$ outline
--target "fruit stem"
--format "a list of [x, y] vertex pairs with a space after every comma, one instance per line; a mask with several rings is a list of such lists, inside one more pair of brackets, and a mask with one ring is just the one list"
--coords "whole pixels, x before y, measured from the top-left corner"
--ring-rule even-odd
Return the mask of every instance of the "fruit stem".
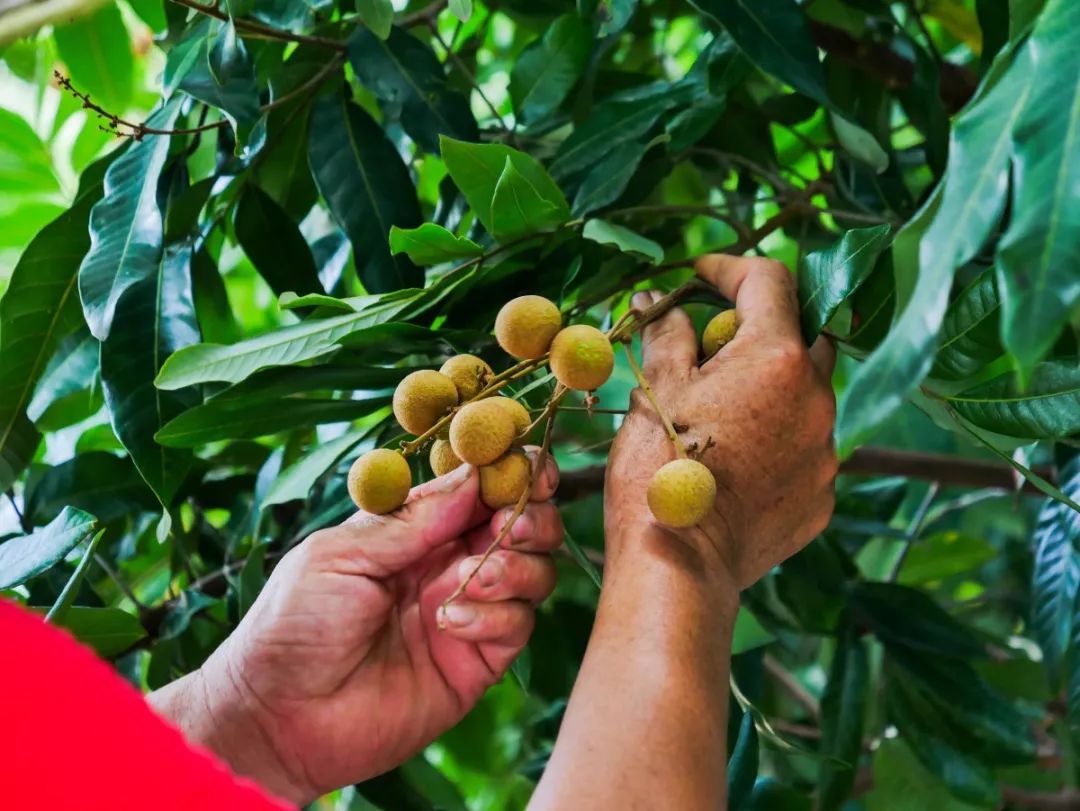
[[545, 410], [546, 422], [543, 440], [534, 465], [530, 473], [529, 483], [515, 504], [512, 512], [492, 542], [485, 550], [477, 564], [442, 604], [437, 620], [440, 630], [445, 630], [445, 608], [463, 593], [485, 563], [509, 534], [514, 524], [524, 511], [530, 499], [537, 477], [543, 475], [550, 450], [554, 422], [559, 403], [566, 390], [555, 393]]
[[624, 340], [630, 333], [638, 331], [660, 318], [692, 294], [700, 292], [712, 294], [714, 297], [719, 295], [716, 288], [701, 279], [694, 277], [640, 312], [630, 311], [626, 315], [631, 315], [634, 320], [631, 324], [625, 315], [609, 333], [609, 337], [613, 343]]
[[670, 420], [661, 406], [637, 361], [629, 344], [624, 341], [623, 346], [631, 369], [638, 383], [658, 415], [665, 429], [675, 448], [679, 458], [687, 458], [687, 451]]
[[569, 389], [559, 383], [551, 398], [540, 414], [521, 435], [526, 436], [537, 427], [540, 423], [549, 418], [560, 405], [561, 401], [568, 394]]

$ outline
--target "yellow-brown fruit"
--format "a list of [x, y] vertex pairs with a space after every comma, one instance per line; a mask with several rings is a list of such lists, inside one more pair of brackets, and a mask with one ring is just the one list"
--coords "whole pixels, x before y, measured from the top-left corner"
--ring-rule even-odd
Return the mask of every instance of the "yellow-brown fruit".
[[712, 355], [732, 340], [735, 336], [737, 329], [736, 313], [734, 309], [729, 309], [718, 314], [708, 323], [703, 333], [702, 342], [704, 352], [707, 358]]
[[559, 382], [570, 389], [590, 391], [600, 387], [610, 376], [614, 363], [614, 353], [610, 342], [604, 333], [594, 327], [586, 325], [572, 325], [560, 331], [552, 343], [550, 359], [550, 368]]
[[463, 461], [478, 466], [490, 464], [500, 457], [509, 449], [514, 437], [514, 423], [507, 410], [495, 403], [493, 399], [485, 399], [464, 405], [455, 415], [450, 426], [450, 442], [454, 453]]
[[386, 448], [371, 451], [358, 458], [350, 468], [347, 484], [350, 496], [361, 509], [373, 514], [382, 514], [394, 511], [404, 503], [409, 493], [412, 483], [411, 471], [408, 463], [400, 453]]
[[509, 354], [519, 359], [535, 359], [545, 355], [562, 324], [561, 313], [553, 302], [541, 296], [527, 295], [510, 300], [500, 310], [495, 321], [495, 334], [500, 347]]
[[491, 402], [495, 403], [504, 409], [510, 416], [514, 425], [514, 434], [515, 440], [520, 439], [524, 433], [530, 426], [532, 422], [529, 412], [521, 403], [509, 397], [501, 396], [492, 398]]
[[460, 403], [474, 398], [490, 380], [494, 373], [490, 366], [480, 358], [470, 354], [462, 354], [449, 358], [438, 371], [452, 380], [456, 387]]
[[530, 485], [531, 473], [531, 465], [525, 453], [520, 451], [512, 451], [493, 463], [480, 467], [480, 492], [483, 503], [492, 509], [498, 509], [515, 504]]
[[716, 481], [710, 470], [702, 463], [689, 459], [679, 459], [663, 465], [652, 477], [647, 492], [647, 502], [656, 520], [669, 527], [682, 528], [694, 526], [706, 516], [716, 497]]
[[442, 476], [452, 471], [461, 465], [462, 461], [454, 452], [448, 440], [438, 439], [432, 445], [429, 454], [430, 466], [435, 476]]
[[393, 397], [393, 413], [399, 424], [408, 432], [419, 435], [429, 430], [458, 403], [458, 393], [455, 384], [449, 377], [432, 370], [420, 370], [407, 375], [396, 388]]

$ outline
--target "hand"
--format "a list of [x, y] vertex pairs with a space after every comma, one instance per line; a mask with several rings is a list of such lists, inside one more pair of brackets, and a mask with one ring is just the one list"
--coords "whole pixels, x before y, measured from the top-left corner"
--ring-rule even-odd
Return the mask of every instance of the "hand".
[[509, 508], [494, 515], [479, 501], [477, 471], [469, 465], [414, 489], [403, 508], [384, 517], [359, 513], [340, 526], [316, 532], [284, 557], [240, 626], [187, 684], [153, 702], [194, 740], [211, 748], [235, 769], [294, 802], [308, 802], [326, 791], [374, 776], [404, 761], [462, 718], [489, 686], [500, 679], [527, 641], [533, 627], [534, 609], [554, 588], [555, 568], [547, 554], [562, 542], [563, 530], [558, 510], [548, 501], [557, 484], [558, 470], [550, 459], [527, 507], [500, 550], [494, 553], [465, 591], [446, 611], [445, 630], [440, 630], [437, 613], [508, 518]]
[[[661, 532], [667, 540], [682, 538], [710, 567], [718, 566], [740, 589], [748, 586], [800, 549], [826, 526], [834, 505], [833, 483], [838, 466], [832, 444], [835, 403], [830, 381], [835, 358], [831, 345], [821, 337], [808, 352], [801, 338], [795, 280], [782, 264], [766, 259], [733, 257], [717, 254], [699, 259], [697, 272], [736, 305], [737, 337], [698, 368], [698, 339], [687, 315], [677, 308], [643, 330], [643, 372], [672, 422], [687, 429], [679, 435], [688, 447], [696, 447], [717, 479], [718, 495], [712, 512], [697, 528], [677, 532], [656, 527], [644, 498], [652, 473], [677, 455], [658, 418], [640, 389], [633, 394], [631, 410], [617, 436], [610, 455], [605, 492], [605, 524], [608, 528], [608, 560], [616, 563], [625, 545], [639, 541], [643, 534]], [[633, 305], [640, 310], [659, 298], [659, 293], [636, 295]]]

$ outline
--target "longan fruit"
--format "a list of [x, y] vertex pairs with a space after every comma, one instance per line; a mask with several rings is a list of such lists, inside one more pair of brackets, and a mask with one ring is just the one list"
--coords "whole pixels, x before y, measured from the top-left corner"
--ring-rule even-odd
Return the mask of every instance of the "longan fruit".
[[531, 484], [531, 464], [525, 453], [515, 449], [493, 463], [479, 468], [481, 499], [485, 505], [494, 510], [515, 504]]
[[459, 403], [475, 398], [495, 373], [485, 361], [478, 357], [470, 354], [461, 354], [449, 358], [438, 371], [452, 380], [457, 390]]
[[463, 461], [478, 466], [490, 464], [503, 455], [510, 447], [514, 438], [514, 423], [508, 411], [490, 398], [464, 405], [455, 415], [450, 425], [450, 443], [454, 453]]
[[647, 490], [647, 501], [651, 511], [659, 523], [676, 528], [684, 528], [696, 525], [707, 515], [715, 500], [717, 491], [715, 477], [703, 463], [689, 459], [677, 459], [662, 466], [652, 477]]
[[551, 345], [550, 368], [559, 382], [570, 389], [589, 391], [597, 389], [610, 377], [614, 364], [614, 351], [606, 335], [594, 327], [586, 325], [572, 325], [560, 331]]
[[359, 457], [350, 468], [347, 481], [349, 495], [358, 506], [370, 514], [383, 514], [392, 512], [404, 504], [412, 485], [412, 474], [408, 463], [401, 453], [385, 448], [373, 450]]
[[438, 439], [432, 445], [429, 454], [429, 460], [430, 466], [435, 476], [442, 476], [452, 471], [464, 463], [454, 452], [448, 440]]
[[540, 358], [547, 352], [562, 323], [562, 316], [557, 306], [551, 300], [535, 295], [527, 295], [510, 300], [500, 310], [495, 321], [495, 334], [500, 347], [513, 357], [524, 360]]
[[504, 409], [510, 416], [514, 425], [514, 433], [515, 441], [521, 439], [525, 431], [529, 428], [532, 423], [531, 417], [527, 409], [518, 401], [506, 396], [492, 397], [491, 402], [495, 403]]
[[452, 379], [434, 370], [419, 370], [409, 374], [400, 382], [394, 392], [392, 404], [394, 415], [400, 425], [407, 431], [416, 435], [420, 435], [428, 431], [458, 403], [458, 391]]
[[710, 320], [703, 333], [702, 343], [706, 358], [713, 355], [734, 338], [737, 331], [737, 323], [736, 312], [733, 308], [720, 313]]

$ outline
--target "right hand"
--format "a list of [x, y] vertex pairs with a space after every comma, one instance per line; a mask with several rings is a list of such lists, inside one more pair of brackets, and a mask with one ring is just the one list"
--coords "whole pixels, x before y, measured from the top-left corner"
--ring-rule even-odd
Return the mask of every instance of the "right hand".
[[[838, 468], [832, 440], [836, 406], [830, 380], [835, 357], [832, 346], [822, 337], [808, 351], [801, 336], [794, 278], [782, 264], [771, 260], [712, 254], [699, 259], [696, 271], [736, 305], [737, 337], [698, 368], [698, 340], [687, 314], [678, 307], [647, 327], [642, 334], [644, 372], [669, 419], [687, 430], [679, 435], [688, 447], [708, 448], [699, 458], [716, 475], [718, 494], [713, 510], [699, 526], [684, 531], [658, 527], [651, 515], [644, 496], [654, 471], [677, 455], [661, 423], [641, 390], [633, 392], [631, 410], [619, 431], [610, 454], [605, 491], [608, 560], [615, 564], [628, 546], [660, 533], [660, 543], [683, 539], [706, 567], [718, 569], [741, 590], [802, 548], [826, 526], [834, 506], [833, 482]], [[638, 293], [632, 305], [641, 310], [660, 297], [657, 293]]]

